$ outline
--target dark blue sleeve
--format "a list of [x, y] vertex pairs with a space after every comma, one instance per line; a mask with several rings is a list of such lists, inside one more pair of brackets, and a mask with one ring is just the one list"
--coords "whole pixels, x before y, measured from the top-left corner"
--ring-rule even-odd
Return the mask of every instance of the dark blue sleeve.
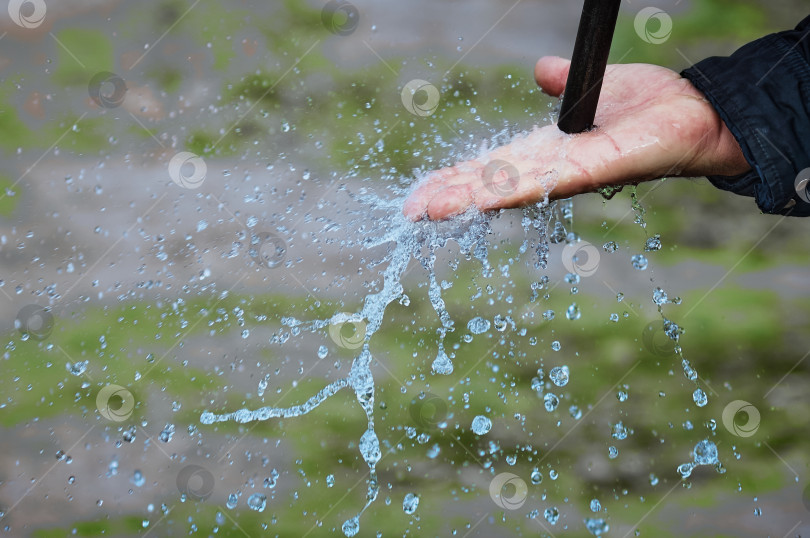
[[810, 25], [810, 16], [799, 23], [796, 29], [769, 35], [743, 46], [729, 57], [710, 57], [681, 72], [704, 94], [741, 146], [744, 157], [752, 167], [751, 172], [738, 176], [708, 176], [709, 181], [718, 188], [754, 198], [762, 212], [795, 216], [810, 216], [810, 197], [802, 184], [797, 190], [798, 176], [810, 175], [810, 129]]

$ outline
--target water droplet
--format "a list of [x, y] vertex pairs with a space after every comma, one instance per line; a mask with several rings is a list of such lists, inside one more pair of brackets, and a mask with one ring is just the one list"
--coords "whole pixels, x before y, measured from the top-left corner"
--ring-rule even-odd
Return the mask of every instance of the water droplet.
[[619, 402], [625, 402], [628, 398], [628, 393], [622, 390], [619, 390], [617, 394], [617, 398]]
[[135, 486], [140, 487], [144, 485], [145, 483], [145, 479], [141, 471], [136, 469], [133, 474], [131, 481]]
[[559, 518], [559, 512], [556, 507], [549, 507], [544, 512], [544, 516], [547, 521], [552, 525], [556, 524]]
[[690, 477], [695, 465], [692, 463], [684, 463], [679, 465], [677, 469], [678, 472], [684, 479]]
[[648, 261], [644, 255], [638, 254], [631, 257], [631, 263], [633, 267], [638, 270], [642, 270], [642, 271], [646, 269], [648, 265]]
[[708, 399], [706, 393], [702, 389], [698, 388], [693, 392], [693, 399], [695, 403], [698, 407], [703, 407], [708, 404]]
[[532, 483], [532, 484], [537, 485], [541, 483], [543, 479], [543, 476], [539, 469], [535, 468], [531, 471], [530, 479]]
[[342, 526], [342, 531], [346, 537], [350, 538], [356, 535], [359, 531], [359, 518], [360, 517], [356, 516], [352, 518], [345, 521]]
[[381, 452], [378, 438], [374, 430], [369, 429], [362, 435], [359, 447], [364, 459], [369, 466], [370, 467], [374, 467], [381, 457]]
[[403, 509], [406, 514], [413, 514], [416, 510], [418, 506], [419, 502], [419, 497], [412, 493], [407, 493], [403, 501]]
[[475, 335], [482, 334], [489, 330], [490, 326], [490, 322], [482, 317], [475, 317], [468, 322], [467, 327], [470, 332]]
[[600, 536], [603, 534], [608, 532], [610, 528], [608, 523], [604, 519], [600, 518], [584, 518], [584, 522], [588, 531], [595, 536]]
[[619, 456], [618, 455], [619, 451], [618, 450], [615, 446], [610, 446], [609, 449], [609, 454], [608, 454], [610, 459], [614, 459]]
[[656, 287], [653, 293], [653, 301], [656, 305], [660, 306], [666, 304], [668, 301], [668, 297], [662, 288]]
[[321, 345], [318, 350], [317, 355], [319, 359], [323, 359], [327, 357], [328, 353], [328, 349], [326, 345]]
[[595, 513], [600, 511], [602, 507], [601, 504], [599, 500], [595, 498], [590, 501], [590, 510]]
[[254, 493], [248, 498], [247, 503], [248, 507], [256, 511], [260, 512], [264, 511], [266, 506], [267, 498], [264, 494], [258, 493]]
[[628, 433], [627, 428], [624, 426], [622, 421], [612, 426], [612, 437], [618, 440], [623, 440], [627, 437]]
[[690, 363], [687, 359], [683, 359], [682, 364], [684, 374], [689, 380], [695, 381], [698, 377], [696, 370], [692, 367]]
[[570, 320], [576, 320], [580, 319], [581, 315], [580, 309], [578, 307], [576, 303], [572, 303], [567, 309], [566, 313], [566, 317]]
[[574, 405], [573, 405], [569, 407], [569, 412], [572, 417], [577, 420], [581, 418], [582, 416], [582, 412], [578, 406]]
[[451, 375], [454, 369], [454, 366], [452, 361], [445, 352], [442, 345], [440, 343], [437, 355], [432, 364], [432, 369], [436, 374], [445, 375]]
[[326, 484], [329, 489], [335, 485], [335, 478], [333, 474], [329, 474], [326, 478]]
[[484, 435], [490, 431], [492, 426], [492, 423], [490, 419], [482, 415], [477, 415], [473, 420], [471, 425], [473, 432], [479, 435]]
[[557, 407], [559, 403], [559, 398], [554, 394], [549, 392], [544, 395], [544, 405], [545, 409], [549, 412], [553, 412]]
[[74, 376], [80, 376], [85, 373], [89, 364], [89, 360], [80, 361], [75, 363], [68, 362], [66, 365], [67, 370]]
[[645, 243], [645, 251], [657, 251], [661, 249], [662, 245], [660, 239], [660, 234], [655, 234], [654, 236], [647, 239]]
[[160, 433], [158, 438], [161, 442], [166, 443], [170, 442], [175, 432], [175, 427], [172, 423], [167, 423], [164, 428]]
[[237, 506], [238, 500], [238, 498], [236, 494], [233, 493], [229, 494], [228, 499], [226, 503], [226, 507], [229, 509], [233, 509]]
[[556, 386], [561, 387], [565, 386], [569, 381], [569, 368], [564, 365], [562, 366], [552, 368], [549, 375], [551, 380]]
[[551, 343], [551, 349], [555, 351], [559, 351], [561, 349], [561, 345], [559, 341], [556, 340]]
[[718, 463], [718, 451], [716, 445], [712, 442], [706, 439], [699, 442], [695, 447], [693, 451], [694, 463], [698, 465], [714, 465]]

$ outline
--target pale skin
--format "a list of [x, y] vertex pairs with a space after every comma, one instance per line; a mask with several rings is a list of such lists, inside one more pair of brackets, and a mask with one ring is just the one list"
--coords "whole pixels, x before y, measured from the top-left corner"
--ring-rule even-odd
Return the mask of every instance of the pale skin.
[[[489, 152], [486, 156], [432, 172], [422, 181], [406, 200], [403, 211], [407, 218], [440, 220], [462, 213], [473, 205], [482, 211], [525, 206], [548, 198], [553, 200], [593, 191], [603, 187], [637, 183], [663, 177], [698, 177], [708, 175], [739, 175], [751, 169], [737, 142], [708, 101], [689, 81], [669, 69], [649, 64], [619, 64], [607, 66], [595, 119], [595, 129], [572, 136], [561, 133], [556, 125], [545, 126]], [[570, 61], [557, 57], [543, 57], [535, 66], [535, 78], [543, 92], [558, 97], [564, 90]], [[495, 160], [511, 165], [493, 174], [488, 164]]]

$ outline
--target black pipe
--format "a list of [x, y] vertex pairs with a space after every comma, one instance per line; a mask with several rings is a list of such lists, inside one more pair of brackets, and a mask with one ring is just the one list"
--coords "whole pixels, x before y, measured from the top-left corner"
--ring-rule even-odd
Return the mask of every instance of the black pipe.
[[617, 18], [621, 0], [584, 0], [583, 8], [560, 112], [558, 127], [563, 131], [570, 134], [579, 133], [594, 127], [594, 118]]

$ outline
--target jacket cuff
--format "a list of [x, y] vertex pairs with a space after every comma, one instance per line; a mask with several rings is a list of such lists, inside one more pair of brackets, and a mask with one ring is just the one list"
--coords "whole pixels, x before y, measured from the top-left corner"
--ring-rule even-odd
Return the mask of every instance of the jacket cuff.
[[795, 180], [800, 171], [810, 166], [810, 85], [810, 66], [805, 56], [808, 43], [802, 43], [810, 30], [810, 16], [796, 30], [770, 35], [743, 46], [730, 57], [710, 57], [680, 73], [704, 94], [740, 145], [744, 156], [753, 170], [738, 176], [707, 176], [710, 182], [718, 188], [754, 198], [759, 208], [766, 213], [805, 216], [810, 215], [810, 203], [803, 200], [796, 191]]

